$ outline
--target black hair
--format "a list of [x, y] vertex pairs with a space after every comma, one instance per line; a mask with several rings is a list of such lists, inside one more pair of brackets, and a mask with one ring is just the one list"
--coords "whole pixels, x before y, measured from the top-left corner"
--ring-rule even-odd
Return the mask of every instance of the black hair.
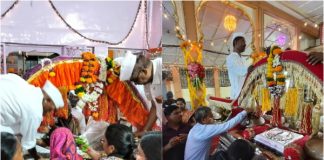
[[233, 46], [234, 48], [236, 44], [240, 39], [244, 39], [244, 37], [240, 36], [238, 36], [234, 38], [233, 42]]
[[175, 101], [180, 101], [184, 103], [186, 106], [186, 100], [185, 102], [184, 98], [179, 98]]
[[[130, 79], [131, 81], [138, 82], [138, 78], [137, 80], [139, 73], [140, 75], [140, 72], [147, 68], [148, 68], [148, 66], [153, 62], [149, 61], [151, 60], [147, 58], [142, 54], [137, 57], [135, 65]], [[153, 68], [152, 71], [153, 73]], [[152, 76], [153, 78], [153, 75]]]
[[16, 137], [13, 134], [5, 132], [1, 132], [1, 159], [6, 160], [12, 160], [16, 152], [17, 145], [18, 145], [17, 141], [18, 141]]
[[115, 156], [126, 159], [130, 159], [132, 156], [133, 150], [135, 146], [135, 144], [133, 134], [130, 128], [124, 125], [120, 124], [113, 124], [109, 126], [108, 126], [105, 133], [105, 138], [107, 139], [108, 143], [108, 145], [113, 145], [115, 148], [117, 152], [112, 154], [114, 156]]
[[149, 132], [143, 136], [140, 142], [140, 145], [145, 155], [146, 160], [161, 160], [162, 152], [162, 136], [161, 132]]
[[167, 99], [172, 99], [173, 97], [173, 93], [170, 91], [169, 90], [166, 94]]
[[207, 107], [201, 106], [203, 107], [199, 107], [195, 112], [194, 117], [196, 121], [196, 122], [201, 123], [203, 122], [201, 121], [209, 115], [207, 114], [211, 112], [211, 109], [208, 107]]
[[251, 145], [251, 143], [243, 139], [237, 139], [239, 140], [235, 140], [229, 147], [227, 151], [227, 155], [229, 160], [250, 160], [254, 157], [255, 153], [255, 147]]
[[171, 114], [174, 110], [179, 109], [179, 107], [175, 105], [171, 105], [167, 107], [164, 109], [164, 115], [167, 116], [171, 115]]

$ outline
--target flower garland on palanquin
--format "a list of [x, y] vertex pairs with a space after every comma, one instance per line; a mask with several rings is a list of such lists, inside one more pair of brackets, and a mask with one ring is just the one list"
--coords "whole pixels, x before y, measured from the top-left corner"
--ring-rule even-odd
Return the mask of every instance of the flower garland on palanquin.
[[[103, 89], [106, 83], [108, 85], [112, 83], [117, 79], [118, 79], [120, 71], [120, 66], [115, 63], [110, 57], [108, 57], [104, 59], [100, 58], [96, 59], [95, 55], [89, 52], [86, 52], [82, 54], [85, 63], [84, 63], [81, 74], [80, 82], [76, 87], [75, 92], [78, 96], [80, 100], [76, 103], [78, 108], [82, 109], [87, 105], [90, 110], [92, 114], [95, 118], [98, 116], [98, 100], [102, 93], [103, 93]], [[94, 64], [98, 63], [98, 59], [100, 62], [100, 67], [99, 71], [100, 71], [98, 78], [95, 73], [88, 73], [94, 71], [92, 67], [93, 67]], [[88, 67], [89, 64], [89, 69]]]
[[276, 96], [281, 96], [284, 90], [285, 86], [285, 76], [282, 71], [283, 71], [283, 67], [280, 60], [280, 55], [282, 52], [282, 51], [279, 47], [275, 46], [271, 49], [269, 56], [267, 60], [267, 73], [266, 75], [267, 85], [270, 91], [271, 95]]
[[[271, 124], [274, 126], [281, 126], [281, 119], [280, 102], [280, 98], [282, 95], [284, 91], [285, 87], [285, 76], [283, 73], [283, 67], [280, 60], [280, 55], [282, 51], [279, 47], [275, 46], [273, 46], [270, 51], [269, 58], [268, 56], [267, 63], [267, 72], [266, 77], [267, 85], [269, 89], [271, 95], [274, 96], [274, 103], [272, 113], [272, 117]], [[263, 97], [266, 98], [270, 98], [268, 97]]]

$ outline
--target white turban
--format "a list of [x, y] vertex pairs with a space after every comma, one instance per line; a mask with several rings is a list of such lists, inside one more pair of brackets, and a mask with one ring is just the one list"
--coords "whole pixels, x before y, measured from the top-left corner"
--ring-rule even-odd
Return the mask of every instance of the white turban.
[[63, 107], [64, 105], [63, 99], [61, 94], [57, 87], [56, 87], [48, 80], [44, 83], [43, 89], [48, 95], [54, 103], [55, 104], [55, 108], [57, 109]]
[[127, 52], [125, 57], [124, 58], [120, 60], [121, 64], [120, 76], [120, 80], [123, 81], [130, 80], [135, 64], [136, 64], [137, 56], [131, 53], [132, 52]]

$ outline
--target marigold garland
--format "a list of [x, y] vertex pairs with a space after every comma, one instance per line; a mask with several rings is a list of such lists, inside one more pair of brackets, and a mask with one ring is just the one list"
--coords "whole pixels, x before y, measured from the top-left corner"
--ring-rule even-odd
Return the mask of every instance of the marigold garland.
[[83, 59], [83, 64], [81, 72], [81, 76], [80, 80], [81, 82], [90, 84], [91, 83], [95, 83], [97, 81], [97, 77], [95, 72], [98, 67], [99, 67], [99, 63], [94, 54], [89, 52], [85, 52], [81, 55]]
[[298, 113], [297, 112], [298, 107], [297, 109], [298, 95], [298, 89], [296, 88], [289, 88], [286, 94], [287, 94], [286, 102], [285, 106], [285, 110], [284, 112], [286, 116], [294, 116]]
[[262, 112], [266, 112], [271, 110], [270, 97], [269, 90], [266, 88], [262, 88], [262, 109], [261, 107]]
[[282, 73], [283, 69], [280, 59], [280, 55], [282, 52], [282, 51], [279, 47], [275, 46], [273, 46], [270, 51], [269, 57], [267, 59], [267, 70], [266, 77], [267, 85], [269, 88], [271, 95], [280, 96], [282, 95], [284, 89], [285, 81], [285, 75]]

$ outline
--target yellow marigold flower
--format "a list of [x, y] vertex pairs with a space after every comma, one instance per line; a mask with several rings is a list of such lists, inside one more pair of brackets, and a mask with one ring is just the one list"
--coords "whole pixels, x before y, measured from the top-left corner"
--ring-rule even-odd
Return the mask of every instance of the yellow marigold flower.
[[81, 88], [83, 86], [81, 85], [77, 85], [76, 88]]
[[81, 82], [85, 82], [87, 80], [85, 78], [81, 77], [80, 80]]
[[56, 73], [52, 71], [52, 72], [49, 73], [50, 78], [51, 77], [53, 77], [57, 74]]
[[83, 97], [85, 93], [84, 92], [80, 92], [76, 95], [80, 98], [82, 98]]
[[112, 78], [108, 78], [108, 83], [112, 83], [113, 81], [113, 79]]

